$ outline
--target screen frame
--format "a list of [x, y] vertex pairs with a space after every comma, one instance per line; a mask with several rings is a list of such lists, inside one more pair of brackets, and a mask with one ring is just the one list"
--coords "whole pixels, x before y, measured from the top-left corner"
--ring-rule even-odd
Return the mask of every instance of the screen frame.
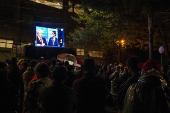
[[[35, 25], [34, 29], [35, 27], [35, 33], [34, 37], [35, 35], [34, 46], [37, 47], [45, 47], [60, 48], [65, 48], [66, 47], [65, 44], [65, 37], [64, 30], [66, 30], [62, 27], [55, 27], [45, 26]], [[45, 38], [46, 42], [45, 46], [43, 43], [43, 45], [41, 44], [37, 44], [39, 43], [37, 37], [38, 39], [38, 32], [37, 34], [38, 29], [41, 29], [40, 32], [41, 30], [44, 32], [46, 29], [46, 35], [42, 36], [42, 38]], [[49, 34], [53, 32], [51, 31], [56, 31], [56, 36], [57, 34], [56, 38], [57, 38], [58, 45], [56, 46], [49, 45], [50, 38], [53, 38], [51, 36], [53, 35]], [[45, 30], [43, 31], [42, 28], [43, 29]]]

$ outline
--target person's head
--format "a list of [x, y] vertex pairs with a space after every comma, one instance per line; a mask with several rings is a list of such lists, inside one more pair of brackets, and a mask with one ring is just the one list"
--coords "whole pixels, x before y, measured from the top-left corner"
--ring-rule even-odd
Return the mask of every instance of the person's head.
[[54, 70], [52, 74], [53, 81], [58, 83], [66, 81], [67, 77], [67, 69], [65, 67], [61, 66], [57, 66]]
[[17, 59], [18, 58], [14, 57], [11, 59], [11, 63], [17, 63]]
[[42, 31], [42, 29], [38, 29], [37, 32], [37, 36], [41, 38], [42, 38], [43, 29]]
[[4, 62], [0, 62], [0, 76], [4, 77], [5, 78], [6, 78], [8, 73], [9, 73], [9, 68], [8, 64]]
[[67, 61], [64, 62], [65, 67], [67, 67], [69, 64], [69, 62]]
[[30, 65], [30, 67], [34, 68], [36, 66], [37, 62], [36, 60], [31, 60]]
[[59, 61], [58, 66], [63, 66], [63, 62], [61, 61]]
[[68, 71], [74, 71], [74, 66], [72, 65], [68, 65], [67, 68]]
[[139, 69], [137, 65], [141, 62], [139, 57], [135, 56], [130, 57], [127, 61], [126, 64], [128, 68], [128, 70], [131, 74], [134, 73], [134, 74], [139, 72], [141, 70], [140, 67]]
[[110, 70], [111, 70], [112, 66], [110, 65], [108, 65], [107, 69]]
[[83, 67], [85, 72], [94, 72], [95, 68], [95, 63], [94, 59], [85, 59], [84, 62], [84, 67]]
[[57, 60], [53, 58], [51, 59], [51, 63], [54, 67], [55, 66], [57, 61], [55, 61]]
[[119, 63], [119, 66], [122, 67], [122, 63]]
[[56, 37], [56, 31], [52, 31], [52, 37]]
[[105, 71], [107, 71], [107, 65], [105, 65], [101, 68]]
[[23, 64], [24, 67], [28, 67], [28, 62], [26, 61], [24, 61]]
[[120, 71], [120, 66], [118, 64], [116, 67], [116, 71]]
[[8, 64], [10, 62], [9, 58], [8, 60], [7, 58], [5, 62]]
[[157, 62], [153, 60], [149, 60], [147, 61], [143, 64], [144, 63], [139, 63], [138, 66], [139, 68], [143, 69], [142, 75], [143, 74], [148, 71], [154, 69], [158, 71], [160, 73], [162, 73], [161, 65]]
[[42, 63], [37, 64], [35, 68], [35, 72], [38, 78], [44, 78], [48, 76], [50, 71], [49, 67], [46, 63], [40, 62]]

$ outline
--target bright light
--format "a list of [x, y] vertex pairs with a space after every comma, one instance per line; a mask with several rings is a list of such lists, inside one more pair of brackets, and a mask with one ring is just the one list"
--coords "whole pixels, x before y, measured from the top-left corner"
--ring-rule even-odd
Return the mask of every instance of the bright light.
[[121, 43], [124, 43], [124, 40], [121, 40]]
[[57, 3], [57, 5], [60, 5], [60, 3]]

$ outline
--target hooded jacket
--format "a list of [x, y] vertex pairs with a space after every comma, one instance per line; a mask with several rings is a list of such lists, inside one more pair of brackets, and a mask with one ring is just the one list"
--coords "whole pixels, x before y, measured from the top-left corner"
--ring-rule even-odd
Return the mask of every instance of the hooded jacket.
[[164, 91], [164, 87], [167, 85], [165, 81], [161, 76], [161, 75], [157, 70], [153, 69], [147, 72], [139, 79], [137, 83], [133, 84], [128, 90], [126, 94], [123, 110], [123, 113], [168, 113], [170, 112], [170, 108], [168, 100], [168, 98], [165, 93]]

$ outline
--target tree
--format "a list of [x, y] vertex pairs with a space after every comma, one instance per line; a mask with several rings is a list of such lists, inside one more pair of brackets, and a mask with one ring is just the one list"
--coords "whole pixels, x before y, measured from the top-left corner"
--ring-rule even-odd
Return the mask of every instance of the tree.
[[[102, 11], [94, 10], [88, 13], [83, 13], [82, 15], [78, 15], [78, 17], [73, 17], [73, 19], [79, 23], [85, 25], [82, 27], [78, 27], [73, 33], [72, 31], [68, 37], [69, 38], [72, 40], [72, 43], [77, 44], [83, 45], [86, 44], [91, 43], [93, 42], [94, 44], [92, 45], [97, 45], [101, 47], [104, 52], [108, 52], [106, 51], [113, 46], [116, 42], [121, 40], [124, 39], [127, 45], [134, 44], [136, 44], [136, 47], [143, 48], [143, 46], [146, 46], [148, 42], [147, 34], [147, 21], [145, 18], [141, 18], [141, 16], [140, 14], [138, 19], [134, 16], [130, 18], [127, 16], [123, 16], [117, 13], [110, 13]], [[158, 40], [155, 40], [155, 46], [156, 45], [160, 42], [156, 42]], [[159, 35], [154, 35], [157, 36]]]
[[148, 23], [149, 39], [149, 59], [152, 59], [153, 45], [153, 23], [154, 17], [157, 13], [168, 10], [169, 8], [170, 2], [167, 0], [97, 0], [93, 1], [89, 0], [81, 0], [83, 5], [87, 7], [90, 7], [94, 9], [98, 9], [103, 11], [112, 12], [110, 11], [118, 12], [122, 12], [122, 10], [124, 14], [131, 16], [133, 16], [137, 14], [142, 13], [146, 18], [146, 15], [148, 19]]

